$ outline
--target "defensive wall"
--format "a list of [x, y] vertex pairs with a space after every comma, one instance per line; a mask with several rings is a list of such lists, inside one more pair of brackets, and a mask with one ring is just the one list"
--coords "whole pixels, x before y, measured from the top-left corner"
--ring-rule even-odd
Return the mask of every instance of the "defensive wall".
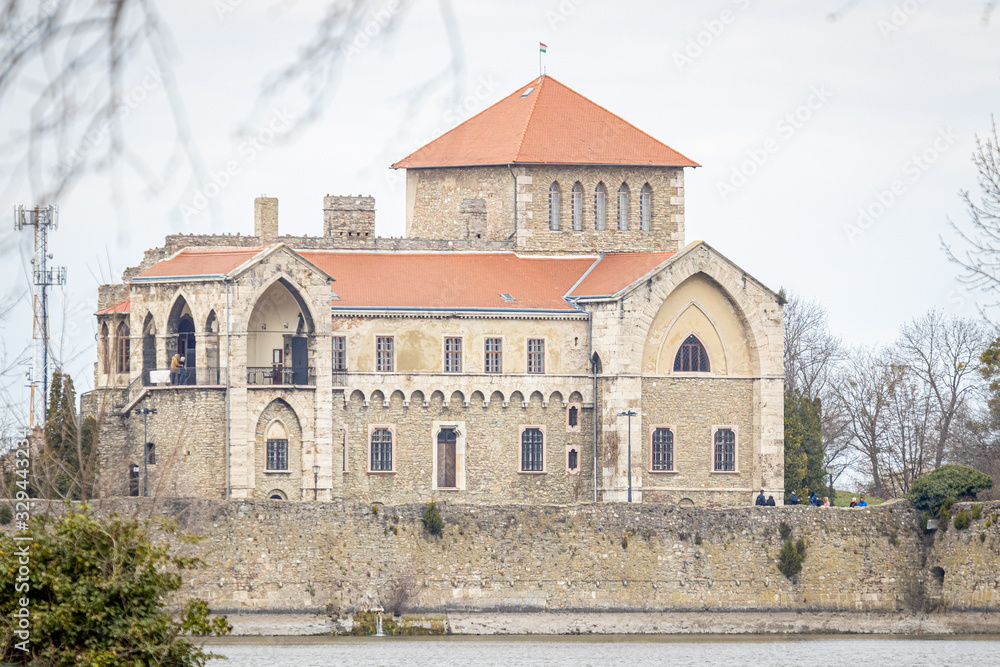
[[[314, 618], [343, 619], [358, 611], [399, 608], [423, 618], [441, 618], [455, 632], [764, 632], [807, 631], [932, 632], [1000, 632], [1000, 503], [981, 503], [983, 513], [966, 529], [925, 533], [920, 526], [921, 514], [904, 501], [860, 510], [789, 507], [716, 510], [651, 504], [509, 505], [481, 506], [442, 503], [443, 535], [431, 536], [422, 525], [424, 505], [197, 500], [142, 501], [118, 499], [100, 502], [99, 512], [177, 517], [180, 529], [205, 536], [196, 546], [179, 546], [205, 559], [208, 567], [185, 574], [185, 593], [205, 598], [213, 610], [230, 614], [235, 624], [263, 613], [295, 626], [294, 618], [312, 618], [310, 628], [331, 626]], [[801, 572], [790, 580], [777, 569], [783, 522], [807, 545]], [[255, 631], [270, 635], [280, 623], [264, 623]]]

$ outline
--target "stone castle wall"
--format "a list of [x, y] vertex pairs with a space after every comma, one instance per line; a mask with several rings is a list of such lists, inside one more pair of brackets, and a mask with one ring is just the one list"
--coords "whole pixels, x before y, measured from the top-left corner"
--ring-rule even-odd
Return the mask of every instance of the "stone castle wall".
[[[712, 510], [672, 506], [607, 504], [470, 506], [453, 504], [438, 495], [445, 526], [442, 537], [430, 536], [420, 524], [424, 506], [257, 501], [161, 501], [155, 512], [179, 517], [180, 527], [208, 538], [191, 548], [209, 567], [186, 574], [185, 592], [205, 598], [214, 610], [347, 612], [391, 603], [400, 590], [409, 610], [432, 612], [601, 612], [810, 611], [883, 612], [907, 616], [924, 609], [1000, 612], [1000, 586], [996, 566], [1000, 553], [1000, 525], [985, 526], [987, 516], [1000, 510], [1000, 503], [984, 504], [983, 516], [968, 529], [925, 536], [919, 525], [920, 514], [904, 502], [857, 510], [795, 507]], [[801, 572], [790, 581], [777, 568], [781, 522], [808, 545]], [[136, 501], [103, 502], [101, 511], [136, 512]]]

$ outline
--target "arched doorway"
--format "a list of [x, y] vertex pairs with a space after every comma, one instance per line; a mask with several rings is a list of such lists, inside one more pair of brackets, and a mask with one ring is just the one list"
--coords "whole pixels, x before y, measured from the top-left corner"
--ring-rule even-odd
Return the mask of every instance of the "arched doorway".
[[178, 327], [176, 355], [177, 353], [182, 363], [182, 371], [176, 384], [191, 385], [196, 384], [196, 341], [194, 321], [190, 315], [185, 315], [181, 317]]
[[249, 318], [247, 332], [247, 383], [253, 385], [265, 384], [284, 385], [309, 385], [315, 383], [313, 371], [310, 367], [311, 347], [315, 326], [308, 307], [303, 298], [290, 282], [282, 278], [272, 283], [260, 296]]
[[438, 434], [437, 453], [438, 460], [437, 471], [437, 488], [442, 489], [457, 488], [456, 468], [457, 464], [457, 435], [454, 428], [442, 428]]

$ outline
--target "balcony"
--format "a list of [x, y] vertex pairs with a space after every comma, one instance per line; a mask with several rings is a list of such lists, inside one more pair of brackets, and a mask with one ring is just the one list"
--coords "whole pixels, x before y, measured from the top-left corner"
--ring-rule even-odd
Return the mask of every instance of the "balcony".
[[281, 385], [286, 386], [316, 386], [314, 368], [308, 367], [266, 366], [268, 367], [247, 367], [247, 386], [256, 386]]
[[226, 378], [224, 369], [217, 367], [191, 367], [176, 369], [143, 369], [139, 381], [143, 387], [192, 386], [217, 386], [224, 385]]

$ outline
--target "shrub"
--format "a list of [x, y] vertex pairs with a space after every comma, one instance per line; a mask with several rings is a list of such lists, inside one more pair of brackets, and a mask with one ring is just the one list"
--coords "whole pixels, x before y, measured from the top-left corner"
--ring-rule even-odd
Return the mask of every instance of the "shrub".
[[971, 499], [975, 500], [978, 492], [991, 488], [993, 483], [989, 476], [974, 468], [955, 464], [946, 464], [932, 472], [921, 476], [914, 480], [907, 498], [915, 507], [925, 510], [935, 511], [947, 504], [949, 500]]
[[982, 507], [978, 504], [974, 504], [971, 509], [971, 520], [977, 520], [981, 517], [982, 511]]
[[623, 549], [627, 549], [629, 543], [628, 536], [626, 532], [623, 532], [623, 534], [621, 540], [621, 546]]
[[696, 533], [695, 535], [694, 542], [697, 545], [702, 545], [703, 541], [702, 537], [700, 533]]
[[441, 514], [434, 501], [432, 501], [426, 506], [423, 518], [423, 524], [430, 534], [435, 535], [439, 535], [443, 532], [444, 523]]
[[377, 517], [379, 513], [379, 508], [377, 504], [373, 504], [371, 508], [372, 510], [373, 515]]
[[13, 519], [13, 515], [11, 510], [8, 505], [4, 504], [5, 505], [0, 506], [0, 525], [9, 525]]
[[957, 530], [964, 530], [968, 528], [971, 522], [969, 513], [964, 510], [960, 510], [954, 517], [954, 525]]
[[782, 540], [787, 540], [791, 536], [792, 530], [790, 526], [785, 522], [783, 521], [779, 524], [778, 529]]
[[942, 507], [938, 513], [938, 530], [941, 532], [947, 532], [951, 519], [951, 513], [947, 508]]
[[805, 556], [805, 544], [801, 538], [794, 544], [790, 537], [784, 541], [779, 557], [778, 569], [786, 578], [791, 579], [801, 572], [802, 566]]
[[984, 533], [980, 533], [979, 538], [981, 543], [984, 542], [985, 542], [986, 536], [986, 534]]
[[[169, 547], [153, 543], [149, 536], [150, 524], [123, 517], [97, 518], [85, 506], [56, 517], [37, 517], [30, 522], [26, 537], [32, 537], [29, 588], [18, 595], [0, 595], [0, 662], [60, 665], [168, 665], [176, 667], [201, 666], [214, 656], [184, 636], [225, 635], [231, 630], [224, 616], [210, 620], [208, 605], [200, 599], [179, 600], [175, 597], [182, 584], [181, 571], [201, 565], [197, 559], [169, 554]], [[19, 569], [13, 536], [0, 536], [0, 589], [13, 592]], [[31, 612], [31, 633], [26, 641], [16, 635], [17, 623], [14, 616], [21, 596], [27, 598]], [[179, 615], [173, 615], [165, 603], [169, 597], [171, 605], [182, 604]], [[183, 541], [191, 541], [191, 536], [181, 536]]]

